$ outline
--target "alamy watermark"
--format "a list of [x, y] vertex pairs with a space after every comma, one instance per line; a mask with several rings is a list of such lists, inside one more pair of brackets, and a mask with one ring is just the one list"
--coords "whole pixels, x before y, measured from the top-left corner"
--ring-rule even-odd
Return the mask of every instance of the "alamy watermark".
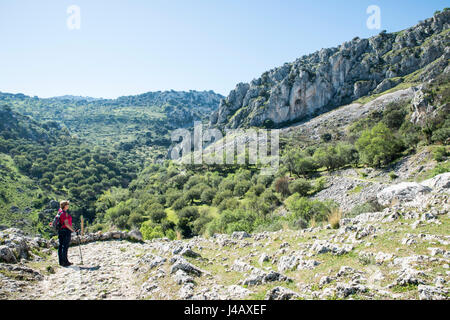
[[368, 29], [377, 29], [377, 30], [381, 29], [381, 10], [379, 6], [375, 5], [371, 5], [367, 7], [366, 13], [370, 15], [366, 21], [366, 25]]
[[67, 26], [69, 30], [80, 30], [81, 28], [81, 10], [79, 6], [75, 5], [72, 5], [67, 8], [67, 14], [69, 15], [66, 22]]
[[279, 165], [279, 130], [253, 129], [225, 129], [225, 137], [220, 130], [215, 128], [210, 128], [204, 129], [201, 122], [194, 122], [194, 132], [191, 132], [187, 129], [178, 129], [172, 132], [171, 136], [172, 142], [177, 143], [170, 153], [170, 158], [183, 164], [233, 165], [256, 165], [261, 167], [260, 173], [264, 175], [273, 175], [277, 172]]

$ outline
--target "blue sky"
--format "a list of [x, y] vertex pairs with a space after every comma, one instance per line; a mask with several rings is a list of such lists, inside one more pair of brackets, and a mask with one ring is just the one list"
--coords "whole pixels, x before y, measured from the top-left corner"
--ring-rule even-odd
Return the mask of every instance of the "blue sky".
[[[399, 31], [433, 15], [434, 11], [446, 8], [446, 1], [440, 0], [415, 1], [407, 0], [347, 0], [343, 1], [321, 0], [310, 1], [294, 0], [148, 0], [53, 0], [0, 0], [0, 91], [48, 97], [68, 94], [108, 98], [161, 90], [211, 90], [226, 95], [239, 82], [248, 82], [270, 69], [322, 48], [336, 46], [357, 36], [364, 38], [372, 36], [385, 29], [389, 32]], [[369, 30], [365, 24], [369, 16], [365, 11], [369, 5], [378, 5], [381, 10], [381, 30]], [[69, 16], [66, 9], [71, 5], [77, 5], [81, 11], [81, 30], [69, 30], [66, 23]]]

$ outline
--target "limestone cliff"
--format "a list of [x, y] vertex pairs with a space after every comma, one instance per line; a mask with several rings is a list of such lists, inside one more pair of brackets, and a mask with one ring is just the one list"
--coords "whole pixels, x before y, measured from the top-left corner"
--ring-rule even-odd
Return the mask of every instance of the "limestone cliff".
[[263, 73], [261, 77], [253, 80], [249, 83], [239, 83], [220, 104], [219, 109], [212, 114], [210, 124], [214, 126], [232, 128], [255, 126], [280, 126], [319, 114], [372, 93], [381, 93], [403, 82], [407, 83], [424, 82], [438, 75], [447, 67], [450, 55], [449, 40], [450, 10], [446, 10], [410, 28], [396, 33], [382, 32], [378, 35], [367, 39], [356, 38], [335, 48], [324, 49], [302, 57], [293, 62]]

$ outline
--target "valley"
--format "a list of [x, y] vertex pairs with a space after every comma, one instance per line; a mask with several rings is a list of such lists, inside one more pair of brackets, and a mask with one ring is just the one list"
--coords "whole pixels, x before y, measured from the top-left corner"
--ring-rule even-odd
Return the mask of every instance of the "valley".
[[[355, 299], [449, 299], [450, 228], [449, 213], [450, 163], [450, 46], [450, 10], [446, 9], [406, 30], [392, 33], [383, 32], [368, 39], [356, 38], [336, 48], [323, 49], [266, 72], [249, 83], [239, 83], [226, 98], [211, 91], [161, 91], [109, 99], [68, 96], [43, 99], [19, 94], [0, 93], [0, 299], [53, 299], [62, 293], [71, 299]], [[193, 132], [195, 121], [224, 134], [229, 129], [243, 129], [234, 138], [241, 147], [249, 141], [246, 129], [279, 130], [279, 165], [272, 175], [262, 174], [262, 162], [241, 164], [238, 159], [249, 154], [232, 154], [232, 163], [180, 163], [169, 158], [172, 149], [171, 132], [181, 128]], [[69, 258], [76, 264], [68, 269], [57, 266], [57, 239], [49, 226], [61, 199], [69, 199], [75, 226], [82, 217], [86, 220], [85, 233], [80, 240], [86, 265], [80, 265], [77, 237], [73, 239]], [[219, 138], [202, 151], [211, 157], [225, 145]]]

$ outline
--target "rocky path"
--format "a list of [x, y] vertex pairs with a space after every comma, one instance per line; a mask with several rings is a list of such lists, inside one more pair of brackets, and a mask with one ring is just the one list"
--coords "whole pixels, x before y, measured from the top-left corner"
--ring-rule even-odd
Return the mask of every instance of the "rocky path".
[[[81, 246], [84, 264], [81, 264], [79, 250], [77, 246], [71, 247], [69, 251], [69, 259], [74, 265], [66, 268], [60, 267], [54, 267], [54, 273], [45, 276], [43, 281], [40, 281], [25, 293], [25, 297], [31, 299], [57, 299], [60, 297], [67, 299], [137, 299], [139, 296], [139, 287], [136, 283], [133, 268], [137, 261], [142, 249], [139, 244], [122, 241], [107, 241], [91, 243]], [[51, 259], [56, 265], [57, 259], [57, 251], [52, 253]]]
[[0, 299], [107, 299], [143, 299], [182, 300], [275, 299], [430, 299], [450, 300], [450, 200], [448, 192], [450, 185], [450, 172], [419, 183], [405, 182], [390, 186], [377, 194], [378, 202], [391, 204], [378, 212], [366, 212], [351, 218], [342, 218], [337, 229], [325, 225], [299, 230], [283, 230], [250, 234], [242, 232], [181, 240], [157, 239], [138, 242], [120, 232], [86, 235], [86, 243], [81, 245], [84, 263], [80, 263], [79, 248], [75, 244], [69, 251], [69, 258], [75, 265], [66, 269], [57, 265], [57, 252], [40, 239], [27, 238], [14, 229], [0, 232], [0, 258], [6, 262], [0, 264]]

